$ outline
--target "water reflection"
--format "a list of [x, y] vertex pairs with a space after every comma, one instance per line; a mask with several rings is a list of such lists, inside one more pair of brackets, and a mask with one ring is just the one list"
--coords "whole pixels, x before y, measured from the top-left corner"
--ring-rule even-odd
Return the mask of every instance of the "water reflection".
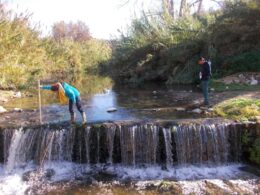
[[[79, 88], [81, 93], [83, 108], [86, 111], [88, 122], [121, 120], [142, 119], [171, 119], [197, 117], [187, 112], [178, 112], [173, 108], [187, 105], [196, 95], [201, 96], [201, 93], [193, 93], [195, 90], [193, 86], [179, 86], [170, 87], [159, 85], [146, 85], [136, 88], [128, 86], [115, 86], [111, 89], [104, 90], [104, 85], [97, 86], [103, 92], [92, 95], [91, 90], [85, 85], [81, 85]], [[43, 114], [44, 121], [53, 122], [69, 120], [70, 116], [69, 115], [68, 105], [62, 105], [58, 104], [55, 94], [49, 91], [42, 92]], [[38, 109], [38, 98], [36, 94], [32, 97], [17, 99], [6, 103], [5, 107], [10, 110], [16, 107], [27, 109]], [[116, 112], [106, 112], [111, 108], [115, 108]], [[77, 120], [82, 119], [77, 111]]]
[[[117, 93], [115, 91], [109, 90], [106, 93], [102, 94], [97, 94], [91, 97], [87, 104], [87, 109], [86, 109], [89, 121], [102, 121], [117, 120], [130, 119], [134, 119], [135, 117], [131, 114], [130, 110], [124, 108], [118, 105], [117, 97]], [[106, 112], [111, 108], [115, 108], [117, 110], [114, 112]]]

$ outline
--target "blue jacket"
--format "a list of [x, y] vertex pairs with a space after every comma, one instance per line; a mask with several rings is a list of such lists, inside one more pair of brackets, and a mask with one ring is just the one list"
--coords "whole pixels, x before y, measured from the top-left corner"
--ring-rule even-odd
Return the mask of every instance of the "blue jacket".
[[[70, 100], [74, 103], [76, 102], [76, 98], [80, 96], [80, 92], [74, 87], [65, 82], [63, 82], [62, 85], [64, 89], [65, 93], [65, 94], [68, 98]], [[42, 87], [42, 89], [49, 90], [51, 90], [52, 85], [51, 87], [51, 85], [46, 85]]]

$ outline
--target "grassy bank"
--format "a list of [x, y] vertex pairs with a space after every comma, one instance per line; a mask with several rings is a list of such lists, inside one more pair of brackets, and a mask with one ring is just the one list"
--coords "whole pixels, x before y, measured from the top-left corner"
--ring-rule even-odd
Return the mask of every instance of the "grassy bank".
[[257, 115], [259, 118], [260, 114], [260, 99], [244, 99], [240, 98], [242, 99], [233, 99], [225, 101], [219, 104], [214, 107], [214, 110], [216, 114], [225, 118], [233, 119], [241, 121], [254, 120], [256, 120]]
[[225, 84], [225, 83], [214, 80], [211, 80], [209, 86], [214, 89], [214, 91], [218, 92], [227, 91], [260, 91], [260, 85], [241, 84], [234, 84], [236, 83], [229, 84]]

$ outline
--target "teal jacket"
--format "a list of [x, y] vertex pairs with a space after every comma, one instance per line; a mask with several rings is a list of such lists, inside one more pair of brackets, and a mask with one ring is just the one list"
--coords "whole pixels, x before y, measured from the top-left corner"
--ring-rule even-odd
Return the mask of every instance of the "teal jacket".
[[[68, 98], [70, 100], [74, 103], [76, 102], [76, 98], [80, 96], [80, 92], [74, 87], [65, 82], [63, 82], [62, 85], [64, 89], [65, 93], [65, 94]], [[52, 85], [51, 87], [51, 85], [46, 85], [42, 87], [42, 89], [49, 90], [51, 90]]]

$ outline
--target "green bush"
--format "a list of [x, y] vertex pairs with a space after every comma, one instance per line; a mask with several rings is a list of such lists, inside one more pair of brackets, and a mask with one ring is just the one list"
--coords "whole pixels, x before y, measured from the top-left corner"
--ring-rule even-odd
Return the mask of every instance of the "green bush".
[[[110, 72], [113, 77], [121, 81], [130, 82], [160, 81], [168, 84], [181, 83], [190, 83], [197, 80], [199, 69], [197, 63], [198, 59], [201, 55], [211, 59], [213, 77], [217, 78], [225, 75], [242, 71], [259, 71], [259, 58], [260, 44], [259, 33], [260, 27], [259, 23], [260, 19], [260, 9], [256, 0], [250, 0], [245, 3], [244, 1], [227, 2], [222, 10], [206, 13], [202, 15], [195, 15], [179, 18], [176, 20], [169, 20], [169, 17], [160, 17], [143, 15], [140, 19], [134, 19], [127, 33], [121, 35], [121, 39], [114, 42], [113, 54], [110, 65], [113, 70]], [[147, 56], [154, 56], [148, 60]]]
[[[52, 36], [45, 38], [41, 38], [38, 31], [34, 28], [31, 28], [29, 24], [30, 17], [26, 15], [15, 16], [11, 11], [5, 10], [4, 6], [0, 6], [0, 11], [0, 88], [22, 88], [31, 86], [35, 86], [38, 79], [44, 80], [53, 78], [57, 79], [76, 80], [83, 74], [97, 74], [98, 72], [99, 64], [103, 63], [109, 59], [111, 54], [111, 49], [108, 43], [104, 41], [92, 39], [91, 38], [74, 40], [69, 38], [56, 39]], [[76, 24], [80, 25], [81, 23]]]

